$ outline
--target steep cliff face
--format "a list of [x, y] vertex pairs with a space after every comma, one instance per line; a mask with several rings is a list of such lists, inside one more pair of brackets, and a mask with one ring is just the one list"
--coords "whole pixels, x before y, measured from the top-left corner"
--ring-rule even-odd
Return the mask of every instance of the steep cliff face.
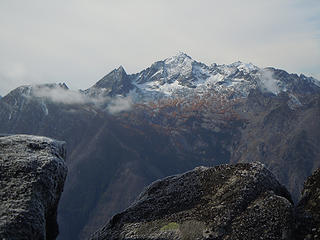
[[5, 240], [32, 239], [39, 240], [44, 239], [51, 240], [56, 239], [58, 234], [57, 215], [57, 208], [61, 193], [62, 193], [65, 179], [67, 174], [67, 168], [64, 160], [66, 156], [66, 151], [63, 142], [58, 141], [43, 137], [23, 135], [0, 136], [0, 189], [0, 239]]
[[166, 178], [150, 185], [127, 210], [114, 216], [107, 225], [95, 234], [92, 239], [96, 240], [109, 239], [159, 239], [224, 239], [291, 239], [293, 224], [293, 207], [291, 198], [288, 192], [262, 164], [258, 163], [232, 165], [223, 165], [213, 168], [199, 167], [187, 173]]

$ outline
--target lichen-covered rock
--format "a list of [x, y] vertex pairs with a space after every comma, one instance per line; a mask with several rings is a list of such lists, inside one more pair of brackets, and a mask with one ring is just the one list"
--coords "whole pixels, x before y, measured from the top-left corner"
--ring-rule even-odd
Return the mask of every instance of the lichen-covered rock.
[[233, 165], [223, 165], [211, 168], [200, 167], [184, 174], [170, 177], [155, 182], [149, 186], [127, 210], [114, 216], [107, 225], [93, 235], [92, 239], [96, 240], [109, 239], [124, 239], [128, 240], [139, 239], [181, 239], [186, 240], [207, 239], [290, 239], [293, 222], [293, 207], [291, 198], [288, 192], [262, 164], [257, 163]]
[[36, 240], [45, 239], [49, 240], [57, 238], [58, 232], [58, 227], [56, 219], [58, 202], [63, 188], [67, 172], [67, 168], [64, 160], [66, 153], [64, 143], [44, 137], [41, 137], [24, 135], [0, 136], [0, 237], [1, 240], [9, 240], [31, 239]]
[[297, 239], [320, 239], [320, 169], [317, 169], [306, 181], [302, 193], [302, 197], [297, 207], [297, 229], [295, 234]]

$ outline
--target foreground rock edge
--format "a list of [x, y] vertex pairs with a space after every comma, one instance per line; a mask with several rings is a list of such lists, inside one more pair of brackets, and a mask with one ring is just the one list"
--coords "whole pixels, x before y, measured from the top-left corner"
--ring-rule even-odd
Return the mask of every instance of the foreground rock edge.
[[200, 167], [186, 173], [169, 177], [155, 182], [146, 188], [129, 208], [113, 217], [105, 226], [93, 235], [91, 239], [97, 240], [106, 239], [184, 239], [292, 239], [294, 224], [294, 207], [289, 192], [276, 179], [270, 171], [265, 168], [263, 164], [255, 162], [232, 165], [222, 165], [210, 168]]
[[57, 215], [57, 207], [63, 188], [67, 172], [67, 168], [65, 162], [66, 154], [65, 143], [45, 137], [26, 135], [15, 135], [7, 136], [3, 135], [0, 138], [0, 166], [1, 164], [0, 183], [1, 188], [0, 195], [0, 240], [8, 239], [12, 240], [21, 239], [56, 239], [58, 234]]

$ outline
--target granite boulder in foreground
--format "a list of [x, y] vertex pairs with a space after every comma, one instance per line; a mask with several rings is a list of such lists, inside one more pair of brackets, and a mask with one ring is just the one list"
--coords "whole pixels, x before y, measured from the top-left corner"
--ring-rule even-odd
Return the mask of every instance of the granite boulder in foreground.
[[245, 163], [233, 165], [223, 165], [211, 168], [200, 167], [186, 173], [166, 178], [155, 182], [149, 186], [145, 190], [131, 206], [123, 212], [114, 216], [107, 225], [93, 235], [91, 239], [98, 240], [106, 239], [110, 240], [121, 239], [131, 240], [138, 239], [142, 240], [153, 239], [163, 240], [176, 239], [190, 240], [201, 239], [279, 239], [291, 239], [294, 222], [292, 201], [288, 192], [275, 178], [272, 173], [259, 163]]
[[64, 160], [66, 155], [64, 144], [65, 143], [43, 137], [24, 135], [0, 136], [0, 231], [0, 240], [6, 240], [31, 239], [36, 240], [45, 239], [49, 240], [57, 238], [58, 232], [58, 227], [56, 219], [58, 202], [63, 189], [64, 183], [67, 173], [67, 168]]

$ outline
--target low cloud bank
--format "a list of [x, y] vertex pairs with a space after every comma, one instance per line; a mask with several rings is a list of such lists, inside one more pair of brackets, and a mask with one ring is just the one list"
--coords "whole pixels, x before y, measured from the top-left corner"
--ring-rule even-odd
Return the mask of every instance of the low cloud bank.
[[94, 97], [86, 95], [78, 91], [69, 90], [65, 85], [61, 84], [54, 84], [45, 86], [41, 85], [32, 87], [32, 97], [44, 98], [55, 103], [68, 104], [72, 105], [73, 104], [92, 104], [98, 107], [102, 107], [111, 114], [116, 114], [124, 111], [128, 111], [132, 108], [133, 102], [131, 97], [129, 96], [126, 97], [118, 96], [112, 98], [110, 97]]
[[51, 101], [56, 103], [71, 104], [100, 104], [104, 101], [102, 100], [104, 99], [100, 98], [89, 97], [83, 94], [79, 91], [75, 91], [62, 87], [62, 85], [56, 85], [52, 86], [48, 85], [50, 86], [36, 86], [32, 88], [32, 95], [35, 97], [45, 98]]
[[107, 109], [109, 113], [114, 114], [124, 111], [128, 111], [132, 108], [133, 102], [131, 97], [129, 96], [125, 97], [119, 96], [118, 97], [112, 98], [109, 105], [108, 105]]

